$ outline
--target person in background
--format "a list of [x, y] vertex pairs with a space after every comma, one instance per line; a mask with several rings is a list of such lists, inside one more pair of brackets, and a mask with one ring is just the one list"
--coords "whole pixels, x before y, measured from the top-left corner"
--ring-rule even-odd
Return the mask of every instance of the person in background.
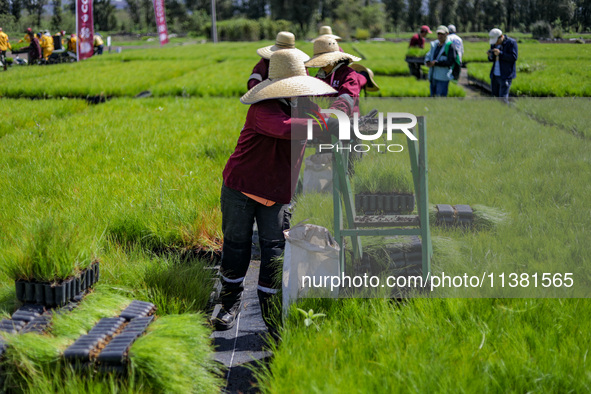
[[276, 43], [273, 45], [257, 49], [257, 54], [261, 57], [260, 61], [255, 65], [247, 83], [247, 87], [249, 90], [261, 82], [268, 78], [269, 60], [272, 54], [277, 51], [285, 49], [290, 50], [295, 50], [296, 52], [301, 58], [303, 62], [309, 60], [309, 56], [300, 50], [295, 48], [295, 36], [290, 32], [279, 32], [276, 37]]
[[448, 94], [448, 89], [450, 78], [449, 74], [456, 60], [456, 55], [455, 50], [451, 42], [447, 40], [449, 32], [446, 26], [440, 25], [436, 30], [438, 39], [431, 42], [431, 49], [425, 57], [426, 64], [429, 68], [430, 93], [431, 97], [446, 97]]
[[263, 319], [271, 335], [276, 338], [277, 332], [271, 317], [272, 298], [280, 289], [275, 279], [280, 269], [275, 260], [282, 255], [285, 245], [283, 230], [288, 229], [290, 216], [288, 205], [292, 199], [305, 150], [307, 119], [300, 116], [318, 109], [306, 96], [330, 95], [336, 91], [316, 78], [307, 76], [303, 61], [295, 50], [278, 50], [270, 56], [269, 78], [249, 90], [239, 101], [250, 106], [235, 149], [224, 168], [220, 202], [221, 201], [223, 245], [220, 269], [222, 287], [221, 294], [221, 308], [214, 321], [217, 330], [227, 330], [234, 326], [240, 307], [244, 279], [251, 260], [253, 226], [255, 219], [258, 227], [261, 257], [257, 291]]
[[95, 53], [98, 55], [102, 55], [104, 46], [104, 42], [100, 34], [96, 33], [94, 36], [93, 42], [93, 46], [97, 49], [95, 49]]
[[43, 61], [47, 61], [49, 57], [52, 53], [54, 49], [54, 47], [53, 38], [49, 32], [50, 31], [46, 31], [45, 33], [40, 35], [40, 42], [43, 53]]
[[67, 44], [67, 49], [70, 55], [76, 56], [77, 52], [77, 38], [76, 34], [71, 34]]
[[331, 107], [340, 110], [350, 116], [358, 105], [357, 101], [361, 91], [362, 87], [366, 85], [367, 81], [365, 77], [347, 65], [362, 60], [355, 56], [340, 51], [336, 40], [328, 36], [324, 36], [317, 39], [314, 43], [314, 56], [305, 63], [306, 67], [313, 68], [321, 68], [315, 77], [325, 82], [338, 91], [332, 96], [337, 98]]
[[28, 56], [28, 65], [36, 64], [42, 57], [42, 49], [38, 38], [34, 35], [32, 31], [28, 32], [30, 44], [28, 48], [29, 51]]
[[0, 27], [0, 61], [5, 72], [7, 69], [6, 52], [7, 50], [12, 48], [10, 42], [9, 43], [9, 38], [5, 32], [4, 34], [2, 27]]
[[[409, 48], [417, 48], [424, 49], [426, 38], [427, 35], [432, 33], [428, 25], [422, 25], [418, 33], [412, 36], [409, 44]], [[408, 62], [410, 74], [419, 79], [421, 78], [421, 63]]]
[[452, 43], [453, 46], [456, 51], [456, 53], [459, 57], [460, 63], [462, 63], [463, 59], [464, 49], [463, 44], [463, 40], [457, 35], [457, 31], [455, 25], [451, 24], [448, 27], [449, 33], [448, 38]]
[[500, 29], [496, 28], [489, 31], [489, 42], [492, 48], [487, 52], [489, 61], [494, 62], [490, 72], [491, 84], [491, 90], [494, 97], [502, 97], [507, 103], [512, 82], [516, 75], [516, 62], [518, 58], [518, 49], [517, 42], [513, 39], [504, 35]]
[[18, 43], [26, 42], [30, 44], [31, 43], [30, 38], [30, 37], [29, 33], [33, 31], [32, 30], [31, 28], [27, 28], [27, 30], [26, 30], [23, 38], [18, 41]]

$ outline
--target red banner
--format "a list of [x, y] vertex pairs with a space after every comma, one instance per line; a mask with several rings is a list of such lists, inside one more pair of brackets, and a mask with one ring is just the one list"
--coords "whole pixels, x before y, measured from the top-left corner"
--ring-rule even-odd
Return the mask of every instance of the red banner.
[[157, 30], [161, 46], [162, 45], [169, 43], [167, 27], [165, 16], [164, 0], [153, 0], [156, 22], [157, 26]]
[[93, 55], [94, 47], [93, 6], [93, 0], [76, 0], [76, 16], [77, 44], [77, 51], [78, 61], [91, 57]]

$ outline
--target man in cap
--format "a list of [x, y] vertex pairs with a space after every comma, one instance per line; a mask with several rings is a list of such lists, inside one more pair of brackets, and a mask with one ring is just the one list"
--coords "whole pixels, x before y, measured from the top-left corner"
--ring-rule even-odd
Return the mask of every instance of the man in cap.
[[493, 96], [498, 97], [503, 97], [507, 102], [512, 81], [516, 76], [516, 63], [518, 56], [518, 51], [517, 42], [513, 39], [504, 35], [500, 29], [495, 28], [489, 31], [489, 42], [492, 48], [487, 52], [489, 61], [494, 62], [490, 72], [491, 84], [491, 88]]
[[436, 30], [438, 39], [431, 43], [431, 49], [425, 57], [426, 64], [429, 68], [430, 93], [431, 97], [446, 97], [448, 94], [448, 89], [449, 81], [454, 78], [450, 77], [451, 69], [456, 61], [456, 53], [451, 41], [447, 41], [447, 37], [449, 32], [446, 26], [440, 25]]
[[[430, 29], [427, 25], [423, 25], [420, 29], [419, 33], [412, 36], [409, 44], [409, 48], [417, 48], [424, 49], [426, 38], [427, 35], [432, 33]], [[421, 63], [408, 62], [410, 74], [416, 77], [417, 79], [421, 79]]]
[[6, 33], [4, 33], [2, 28], [0, 26], [0, 62], [2, 65], [4, 70], [6, 71], [7, 69], [6, 52], [7, 50], [12, 48], [8, 37]]
[[28, 48], [28, 64], [31, 65], [36, 64], [38, 60], [42, 59], [42, 49], [39, 40], [32, 31], [28, 31], [29, 39], [30, 44]]
[[456, 53], [459, 57], [460, 63], [462, 62], [464, 50], [463, 45], [463, 40], [457, 35], [457, 31], [455, 25], [451, 24], [448, 27], [449, 33], [448, 38], [452, 43], [454, 46], [455, 51], [456, 49]]
[[249, 90], [261, 82], [268, 78], [269, 60], [273, 53], [279, 50], [287, 49], [296, 51], [299, 56], [305, 61], [310, 57], [300, 50], [295, 48], [295, 36], [290, 32], [279, 32], [276, 37], [276, 44], [257, 49], [257, 54], [261, 57], [260, 61], [255, 65], [247, 83], [247, 86]]
[[352, 62], [360, 61], [362, 59], [344, 52], [340, 52], [338, 44], [336, 40], [327, 36], [317, 38], [314, 44], [314, 56], [305, 63], [306, 67], [317, 68], [321, 68], [315, 77], [325, 82], [338, 91], [333, 96], [338, 97], [331, 107], [339, 110], [350, 116], [357, 106], [357, 100], [363, 86], [367, 84], [366, 78], [347, 65]]
[[240, 99], [242, 103], [250, 106], [234, 152], [230, 157], [223, 171], [223, 183], [221, 193], [222, 230], [224, 238], [220, 270], [222, 286], [221, 299], [222, 308], [216, 318], [215, 325], [218, 330], [225, 330], [233, 327], [239, 309], [244, 280], [251, 258], [251, 246], [254, 220], [258, 225], [261, 259], [258, 286], [258, 296], [263, 318], [273, 336], [274, 325], [270, 317], [271, 299], [280, 287], [275, 280], [279, 269], [275, 260], [283, 253], [285, 242], [283, 231], [289, 227], [289, 213], [287, 208], [292, 198], [304, 154], [308, 120], [297, 116], [319, 109], [304, 97], [332, 94], [336, 91], [318, 79], [308, 76], [300, 54], [292, 50], [277, 50], [270, 56], [269, 77], [251, 89]]

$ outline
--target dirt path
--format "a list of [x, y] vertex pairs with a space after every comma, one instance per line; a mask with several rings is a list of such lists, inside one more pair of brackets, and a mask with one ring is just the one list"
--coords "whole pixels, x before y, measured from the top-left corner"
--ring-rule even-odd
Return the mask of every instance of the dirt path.
[[473, 98], [477, 98], [490, 97], [490, 94], [482, 89], [478, 86], [470, 83], [468, 79], [467, 68], [461, 68], [460, 78], [457, 84], [462, 87], [466, 93], [466, 98], [472, 99]]

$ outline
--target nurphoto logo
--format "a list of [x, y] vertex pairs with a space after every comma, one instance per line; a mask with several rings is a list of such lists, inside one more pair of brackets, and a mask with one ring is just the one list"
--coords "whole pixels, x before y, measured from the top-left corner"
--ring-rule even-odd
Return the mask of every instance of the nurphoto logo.
[[[409, 140], [418, 140], [410, 130], [417, 124], [417, 119], [415, 115], [409, 113], [387, 112], [385, 117], [383, 112], [378, 113], [377, 123], [373, 122], [370, 124], [376, 126], [375, 129], [365, 127], [364, 131], [370, 131], [374, 134], [365, 134], [360, 131], [360, 115], [357, 111], [353, 113], [353, 122], [350, 117], [342, 111], [334, 109], [322, 109], [319, 111], [314, 111], [315, 116], [311, 113], [312, 119], [308, 119], [307, 128], [307, 140], [313, 140], [313, 119], [323, 129], [327, 130], [328, 127], [325, 119], [331, 115], [335, 115], [338, 121], [338, 137], [339, 141], [352, 141], [351, 132], [351, 125], [355, 136], [354, 143], [344, 145], [339, 143], [331, 144], [319, 144], [319, 151], [341, 151], [346, 150], [350, 152], [368, 152], [373, 149], [379, 152], [386, 152], [397, 153], [403, 151], [403, 146], [399, 144], [379, 143], [357, 143], [361, 141], [375, 141], [382, 138], [385, 129], [387, 142], [392, 141], [392, 136], [394, 132], [400, 131], [406, 135]], [[384, 128], [384, 117], [386, 118], [386, 125]], [[401, 120], [406, 120], [406, 122], [401, 122]]]

